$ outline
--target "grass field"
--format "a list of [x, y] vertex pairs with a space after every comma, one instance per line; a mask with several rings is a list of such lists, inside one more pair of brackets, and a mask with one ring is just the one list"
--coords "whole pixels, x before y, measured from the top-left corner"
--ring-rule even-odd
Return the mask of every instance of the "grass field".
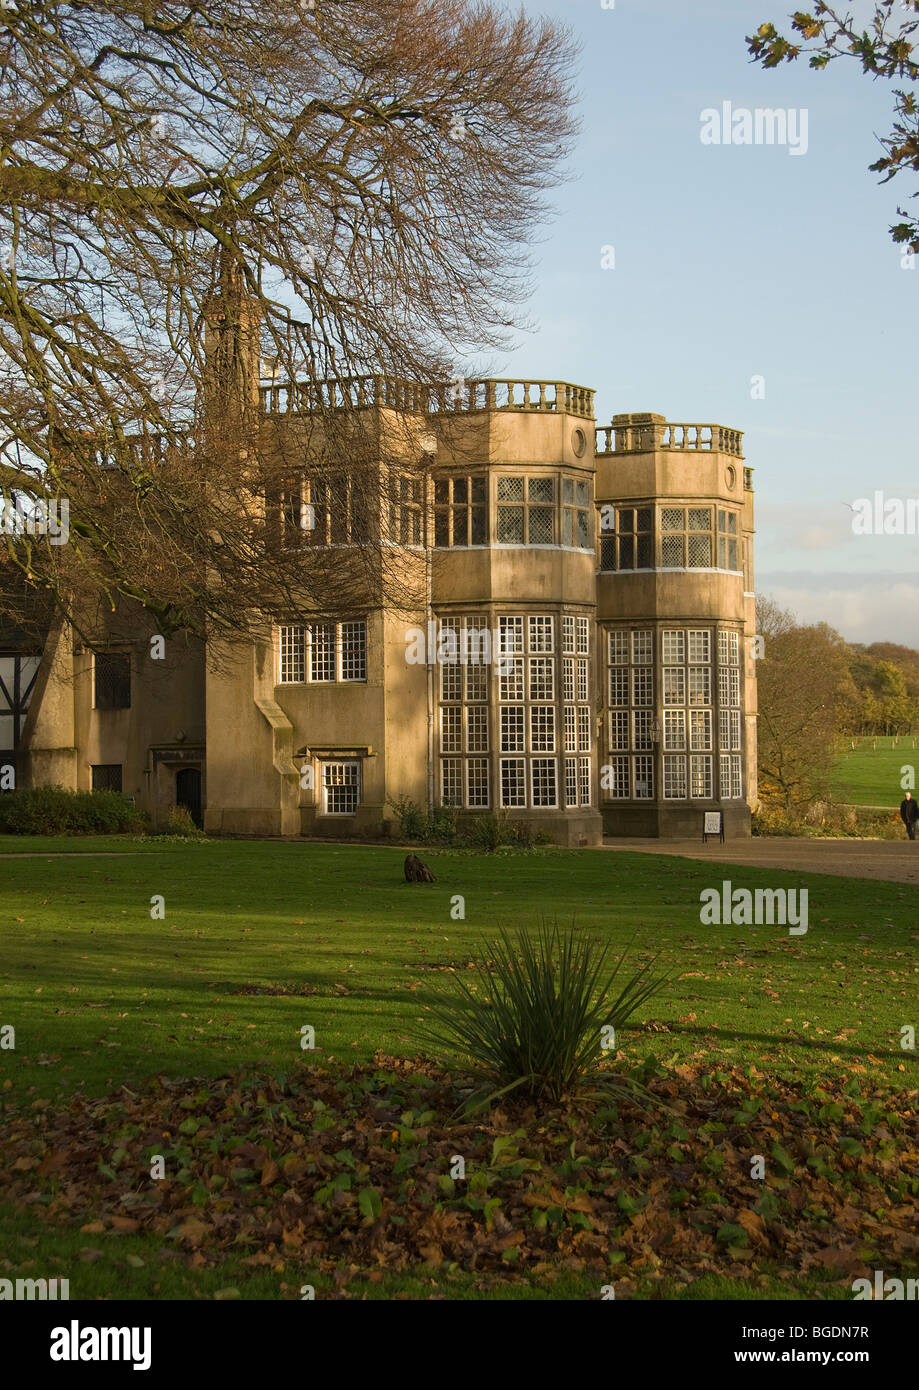
[[897, 808], [903, 796], [901, 785], [904, 766], [919, 767], [919, 740], [912, 736], [902, 736], [896, 745], [893, 738], [878, 736], [876, 749], [872, 738], [846, 739], [842, 751], [837, 755], [831, 787], [833, 799], [852, 805]]
[[[147, 1076], [215, 1078], [248, 1066], [287, 1073], [305, 1061], [343, 1068], [381, 1054], [410, 1058], [422, 1050], [412, 1031], [425, 1017], [433, 992], [484, 952], [483, 941], [500, 926], [512, 928], [544, 916], [574, 923], [642, 962], [654, 954], [671, 977], [641, 1026], [621, 1035], [625, 1056], [713, 1070], [755, 1064], [763, 1075], [814, 1087], [852, 1076], [877, 1086], [916, 1087], [916, 1059], [899, 1048], [900, 1028], [917, 1020], [919, 913], [915, 891], [900, 884], [783, 873], [603, 851], [551, 851], [506, 857], [424, 852], [438, 879], [432, 886], [403, 883], [401, 849], [270, 842], [38, 841], [5, 837], [0, 846], [0, 1025], [15, 1026], [15, 1051], [0, 1049], [0, 1102], [5, 1117], [136, 1086]], [[128, 1234], [95, 1250], [81, 1297], [124, 1286], [132, 1297], [209, 1296], [231, 1284], [245, 1297], [280, 1297], [277, 1279], [228, 1257], [217, 1269], [191, 1269], [162, 1260], [161, 1239]], [[700, 893], [725, 879], [735, 887], [808, 888], [810, 927], [794, 938], [782, 926], [701, 926]], [[66, 1267], [100, 1239], [71, 1229], [36, 1232], [30, 1213], [2, 1206], [0, 1242], [24, 1270], [37, 1246], [47, 1269]], [[671, 1296], [779, 1297], [789, 1290], [766, 1276], [731, 1291], [714, 1275]], [[456, 1270], [450, 1297], [546, 1297], [545, 1281], [504, 1294]], [[389, 1276], [370, 1297], [426, 1297], [428, 1274]], [[553, 1297], [579, 1297], [595, 1284], [561, 1272]], [[797, 1297], [821, 1286], [819, 1271], [796, 1282]], [[301, 1050], [301, 1028], [315, 1028], [316, 1052]], [[149, 914], [157, 897], [165, 899], [162, 920]]]
[[[893, 1074], [902, 1063], [896, 1039], [917, 998], [919, 917], [915, 893], [904, 885], [786, 874], [603, 851], [557, 852], [506, 858], [453, 853], [428, 854], [438, 880], [434, 885], [406, 885], [401, 878], [403, 850], [264, 842], [114, 843], [126, 856], [72, 858], [73, 840], [66, 858], [0, 858], [4, 944], [0, 976], [0, 1008], [17, 1029], [16, 1053], [0, 1051], [0, 1085], [10, 1081], [14, 1094], [53, 1095], [81, 1086], [92, 1094], [161, 1069], [176, 1075], [209, 1075], [262, 1059], [276, 1065], [300, 1056], [300, 1029], [315, 1027], [317, 1057], [348, 1062], [368, 1059], [378, 1050], [402, 1056], [418, 1050], [411, 1028], [423, 1019], [430, 991], [482, 953], [482, 936], [546, 916], [595, 932], [617, 952], [632, 942], [636, 960], [660, 952], [660, 968], [675, 976], [651, 1009], [668, 1031], [635, 1034], [628, 1048], [678, 1059], [704, 1050], [725, 1061], [742, 1061], [751, 1046], [771, 1052], [782, 1067], [817, 1072], [850, 1055], [875, 1056], [880, 1070]], [[784, 927], [700, 926], [699, 892], [727, 878], [737, 887], [808, 887], [811, 926], [805, 937], [791, 937]], [[164, 897], [164, 920], [151, 919], [151, 898]], [[450, 918], [457, 895], [464, 897], [465, 921]], [[17, 840], [6, 839], [0, 849], [23, 852]]]

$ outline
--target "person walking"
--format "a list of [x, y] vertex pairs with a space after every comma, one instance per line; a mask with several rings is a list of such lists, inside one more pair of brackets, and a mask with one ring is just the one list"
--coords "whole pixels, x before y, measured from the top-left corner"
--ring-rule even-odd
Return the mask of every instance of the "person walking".
[[900, 805], [900, 814], [905, 826], [910, 840], [915, 840], [916, 824], [919, 819], [919, 804], [911, 797], [911, 793], [906, 790], [904, 799]]

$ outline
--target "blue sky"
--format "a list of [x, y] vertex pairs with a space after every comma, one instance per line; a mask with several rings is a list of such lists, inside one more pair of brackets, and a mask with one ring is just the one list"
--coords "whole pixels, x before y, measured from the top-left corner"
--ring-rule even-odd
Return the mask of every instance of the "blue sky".
[[[576, 178], [554, 195], [558, 215], [537, 247], [536, 290], [529, 309], [536, 329], [492, 367], [493, 374], [567, 380], [595, 388], [598, 424], [617, 412], [651, 410], [677, 421], [714, 422], [744, 430], [746, 462], [756, 470], [757, 586], [808, 622], [827, 620], [852, 641], [895, 640], [919, 647], [919, 536], [855, 536], [847, 504], [881, 489], [887, 497], [919, 497], [914, 337], [919, 268], [906, 270], [887, 230], [916, 187], [905, 175], [883, 186], [867, 168], [881, 153], [876, 138], [891, 128], [891, 84], [873, 82], [847, 61], [818, 74], [800, 62], [767, 73], [750, 63], [743, 37], [768, 19], [787, 32], [791, 0], [615, 0], [615, 9], [602, 9], [599, 0], [531, 0], [525, 8], [564, 18], [583, 41], [580, 75], [582, 129], [570, 163]], [[808, 111], [807, 153], [793, 156], [786, 145], [702, 145], [700, 114], [728, 100], [735, 108], [782, 107]], [[751, 379], [765, 377], [765, 399], [752, 399]], [[615, 269], [600, 268], [604, 246], [615, 248]], [[870, 14], [870, 0], [851, 0], [848, 8]]]

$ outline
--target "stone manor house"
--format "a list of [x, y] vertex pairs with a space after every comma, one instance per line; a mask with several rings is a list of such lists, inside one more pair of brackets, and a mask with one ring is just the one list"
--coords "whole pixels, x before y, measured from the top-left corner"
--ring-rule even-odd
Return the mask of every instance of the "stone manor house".
[[[381, 508], [379, 536], [404, 549], [423, 577], [425, 601], [411, 620], [381, 603], [339, 622], [280, 623], [245, 648], [233, 663], [213, 661], [202, 643], [151, 663], [147, 636], [95, 653], [82, 649], [64, 624], [52, 624], [42, 649], [0, 631], [0, 764], [15, 766], [17, 783], [115, 789], [131, 797], [158, 825], [178, 802], [214, 835], [366, 837], [393, 832], [393, 799], [456, 807], [462, 817], [492, 812], [526, 820], [561, 845], [595, 845], [605, 836], [699, 837], [705, 811], [721, 810], [726, 835], [748, 835], [756, 784], [752, 470], [744, 465], [740, 432], [716, 425], [673, 423], [656, 414], [621, 414], [597, 428], [592, 390], [562, 382], [487, 380], [468, 383], [451, 408], [464, 437], [461, 451], [442, 436], [426, 476], [407, 479], [398, 504]], [[417, 403], [411, 386], [368, 377], [352, 405], [387, 421], [411, 416]], [[295, 432], [302, 399], [296, 386], [264, 381], [258, 389], [262, 413]], [[311, 505], [312, 545], [344, 544], [306, 479], [291, 506]]]

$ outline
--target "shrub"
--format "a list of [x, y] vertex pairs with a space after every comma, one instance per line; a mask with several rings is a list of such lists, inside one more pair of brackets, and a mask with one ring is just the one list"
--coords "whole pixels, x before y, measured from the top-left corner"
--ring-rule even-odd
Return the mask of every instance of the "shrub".
[[609, 1090], [618, 1089], [614, 1077], [597, 1066], [605, 1055], [602, 1028], [619, 1028], [662, 987], [665, 979], [649, 977], [652, 960], [618, 986], [616, 978], [625, 960], [624, 952], [610, 974], [603, 975], [609, 947], [554, 924], [541, 923], [534, 935], [524, 927], [514, 941], [502, 930], [498, 940], [482, 942], [490, 968], [476, 963], [472, 985], [462, 976], [455, 976], [456, 993], [440, 994], [431, 1010], [436, 1025], [419, 1030], [421, 1038], [452, 1049], [458, 1048], [483, 1078], [485, 1097], [475, 1096], [473, 1106], [518, 1088], [531, 1097], [556, 1101], [587, 1083]]
[[429, 812], [409, 798], [395, 798], [387, 802], [397, 814], [400, 835], [402, 839], [428, 844], [453, 844], [457, 836], [457, 809], [450, 807], [435, 807]]
[[400, 836], [404, 839], [418, 841], [423, 841], [426, 833], [427, 814], [420, 805], [409, 798], [403, 797], [390, 799], [388, 803], [394, 811], [398, 819]]
[[752, 817], [752, 834], [756, 836], [786, 836], [816, 838], [843, 838], [898, 839], [906, 836], [897, 811], [884, 811], [866, 807], [843, 806], [820, 800], [797, 812], [791, 812], [781, 807], [762, 802]]
[[395, 798], [388, 802], [397, 815], [400, 837], [406, 841], [432, 845], [466, 847], [479, 852], [491, 853], [503, 848], [526, 849], [549, 842], [545, 834], [535, 832], [528, 822], [510, 819], [506, 810], [500, 815], [487, 813], [466, 819], [463, 829], [458, 826], [459, 809], [451, 807], [436, 807], [429, 812], [409, 798]]
[[491, 853], [505, 847], [524, 849], [530, 849], [537, 845], [547, 843], [549, 838], [544, 833], [535, 831], [529, 822], [510, 818], [505, 810], [501, 815], [490, 813], [475, 817], [469, 824], [465, 839], [472, 849]]
[[204, 838], [204, 832], [195, 823], [187, 807], [183, 805], [175, 805], [170, 808], [162, 831], [164, 835], [186, 838]]
[[471, 848], [484, 852], [493, 852], [505, 842], [502, 836], [502, 827], [496, 814], [490, 813], [475, 817], [470, 823], [467, 832], [468, 841]]
[[131, 802], [120, 793], [109, 791], [92, 791], [72, 792], [57, 785], [20, 789], [0, 795], [0, 833], [30, 835], [135, 833], [144, 829], [144, 818]]

